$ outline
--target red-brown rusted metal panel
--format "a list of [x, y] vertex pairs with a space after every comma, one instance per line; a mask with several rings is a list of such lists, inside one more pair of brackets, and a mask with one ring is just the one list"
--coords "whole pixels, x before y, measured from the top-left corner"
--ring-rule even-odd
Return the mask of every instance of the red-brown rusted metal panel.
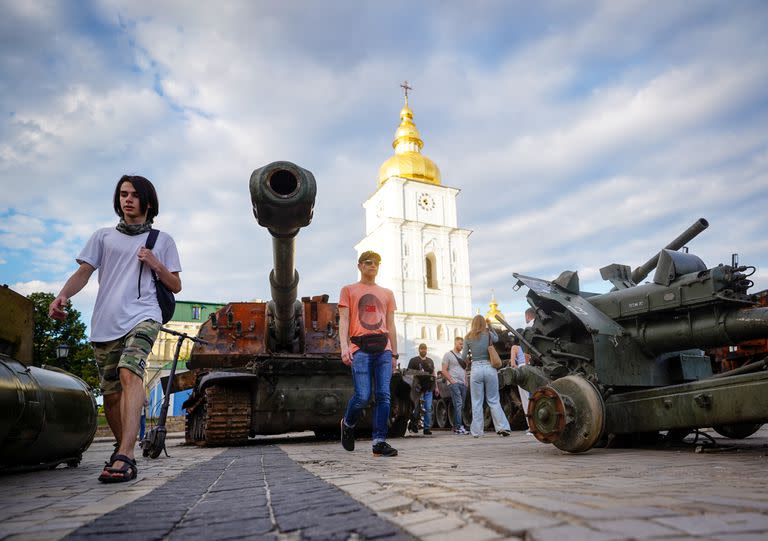
[[188, 364], [189, 368], [215, 368], [244, 366], [256, 356], [268, 353], [267, 340], [266, 302], [237, 302], [228, 304], [221, 308], [207, 321], [201, 327], [198, 337], [209, 343], [205, 345], [196, 344]]
[[329, 354], [340, 355], [340, 347], [338, 333], [338, 312], [337, 303], [327, 303], [327, 296], [317, 296], [308, 300], [303, 298], [305, 342], [305, 353], [310, 354]]

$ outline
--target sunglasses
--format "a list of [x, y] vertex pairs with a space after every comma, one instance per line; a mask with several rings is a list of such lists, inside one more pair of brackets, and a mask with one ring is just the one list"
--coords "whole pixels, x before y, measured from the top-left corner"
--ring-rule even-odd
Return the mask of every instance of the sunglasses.
[[380, 263], [377, 261], [369, 259], [365, 259], [367, 260], [363, 260], [362, 263], [369, 266], [379, 266]]

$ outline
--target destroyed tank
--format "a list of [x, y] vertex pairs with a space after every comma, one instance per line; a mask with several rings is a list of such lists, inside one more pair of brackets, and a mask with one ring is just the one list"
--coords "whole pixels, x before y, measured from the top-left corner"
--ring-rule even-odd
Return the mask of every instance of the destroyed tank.
[[97, 428], [96, 404], [90, 388], [83, 380], [59, 368], [33, 365], [33, 305], [31, 301], [3, 285], [0, 289], [0, 361], [0, 472], [21, 469], [54, 468], [63, 462], [72, 467], [79, 465], [82, 455], [92, 442]]
[[[676, 251], [706, 228], [707, 220], [700, 219], [658, 254], [633, 271], [626, 265], [612, 264], [601, 269], [601, 276], [615, 285], [612, 291], [601, 295], [580, 291], [578, 273], [567, 271], [552, 281], [514, 274], [518, 281], [515, 288], [528, 287], [527, 301], [535, 311], [534, 324], [519, 335], [533, 362], [519, 369], [506, 368], [499, 371], [504, 379], [533, 392], [527, 413], [531, 430], [538, 440], [570, 452], [582, 452], [620, 435], [656, 434], [660, 432], [683, 433], [696, 428], [715, 427], [722, 433], [745, 437], [768, 419], [768, 359], [714, 375], [710, 358], [704, 350], [768, 337], [768, 307], [757, 306], [756, 297], [748, 293], [755, 268], [736, 263], [708, 268], [700, 258], [692, 254]], [[639, 284], [655, 268], [655, 274], [651, 283]], [[502, 318], [497, 317], [511, 332], [516, 333]]]
[[[297, 299], [299, 276], [295, 268], [295, 241], [300, 229], [311, 223], [316, 193], [316, 183], [312, 173], [290, 162], [275, 162], [254, 171], [249, 181], [254, 215], [261, 226], [267, 228], [272, 237], [274, 266], [269, 276], [272, 299], [268, 302], [231, 302], [215, 312], [202, 326], [197, 337], [206, 342], [194, 345], [187, 365], [190, 370], [175, 377], [174, 391], [192, 387], [193, 391], [183, 406], [186, 410], [186, 441], [198, 445], [236, 445], [245, 443], [249, 437], [311, 430], [320, 438], [338, 438], [340, 420], [353, 391], [351, 369], [341, 361], [337, 303], [330, 303], [327, 294]], [[390, 435], [404, 435], [410, 409], [409, 388], [398, 372], [392, 377]], [[359, 427], [370, 426], [370, 416], [367, 411]]]

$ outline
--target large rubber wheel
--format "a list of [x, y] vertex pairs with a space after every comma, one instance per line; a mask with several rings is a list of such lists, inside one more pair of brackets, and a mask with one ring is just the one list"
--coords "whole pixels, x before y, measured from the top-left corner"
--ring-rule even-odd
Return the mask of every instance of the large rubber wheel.
[[760, 429], [763, 425], [760, 423], [757, 424], [753, 423], [742, 423], [738, 424], [720, 425], [712, 427], [719, 434], [727, 438], [734, 439], [743, 439], [752, 435]]
[[449, 424], [449, 417], [450, 417], [446, 403], [447, 401], [443, 399], [438, 399], [434, 402], [435, 404], [435, 413], [434, 418], [436, 427], [441, 428], [446, 428]]
[[567, 376], [557, 380], [535, 392], [529, 403], [530, 423], [530, 430], [539, 441], [553, 444], [560, 449], [572, 453], [579, 453], [591, 449], [601, 437], [605, 422], [605, 408], [602, 398], [596, 388], [584, 378], [576, 376]]
[[389, 427], [388, 432], [388, 436], [394, 438], [400, 438], [404, 436], [406, 432], [409, 418], [406, 416], [401, 416], [393, 419]]

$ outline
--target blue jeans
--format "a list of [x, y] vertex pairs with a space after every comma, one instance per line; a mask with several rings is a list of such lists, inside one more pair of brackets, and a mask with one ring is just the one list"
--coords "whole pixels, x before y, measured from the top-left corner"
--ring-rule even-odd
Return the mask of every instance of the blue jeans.
[[378, 353], [368, 353], [358, 350], [353, 355], [352, 372], [354, 388], [354, 393], [347, 406], [344, 421], [347, 426], [354, 427], [360, 419], [362, 412], [369, 402], [373, 393], [375, 402], [372, 413], [372, 443], [374, 444], [385, 441], [387, 436], [390, 410], [390, 384], [392, 373], [392, 353], [388, 350]]
[[484, 423], [483, 412], [483, 401], [487, 401], [491, 414], [494, 427], [497, 432], [503, 430], [510, 431], [510, 426], [501, 406], [500, 401], [497, 370], [492, 367], [488, 361], [478, 361], [472, 363], [471, 369], [470, 384], [472, 407], [472, 420], [470, 430], [473, 436], [479, 436], [483, 434]]
[[462, 383], [457, 382], [450, 385], [449, 387], [451, 394], [454, 419], [454, 429], [457, 430], [463, 426], [463, 417], [462, 413], [467, 391], [466, 385]]
[[[426, 430], [431, 428], [432, 407], [433, 401], [433, 391], [424, 391], [422, 395], [424, 403], [424, 415], [423, 428]], [[420, 416], [420, 404], [416, 403], [414, 407], [413, 418], [417, 420]]]

